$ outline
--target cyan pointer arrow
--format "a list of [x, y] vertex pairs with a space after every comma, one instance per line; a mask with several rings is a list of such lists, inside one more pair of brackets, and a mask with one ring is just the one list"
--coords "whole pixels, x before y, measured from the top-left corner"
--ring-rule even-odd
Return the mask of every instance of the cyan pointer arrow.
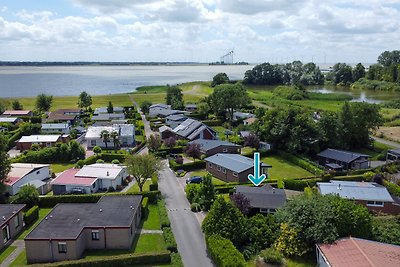
[[254, 175], [250, 174], [249, 173], [248, 178], [255, 186], [259, 186], [266, 178], [266, 175], [264, 174], [260, 175], [260, 163], [259, 165], [260, 158], [260, 154], [257, 152], [255, 152], [254, 155]]

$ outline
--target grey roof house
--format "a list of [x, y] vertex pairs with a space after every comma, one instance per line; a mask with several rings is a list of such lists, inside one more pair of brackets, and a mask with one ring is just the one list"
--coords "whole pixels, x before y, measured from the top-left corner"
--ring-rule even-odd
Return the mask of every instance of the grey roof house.
[[[248, 174], [254, 174], [254, 160], [250, 158], [237, 154], [229, 154], [219, 153], [212, 156], [205, 158], [206, 164], [206, 170], [216, 177], [224, 181], [229, 182], [248, 182]], [[268, 170], [271, 166], [262, 162], [260, 164], [260, 173], [265, 174], [268, 178]]]
[[394, 200], [385, 187], [376, 183], [368, 182], [356, 182], [344, 181], [332, 180], [329, 182], [323, 182], [317, 183], [318, 190], [320, 194], [325, 195], [330, 194], [334, 194], [338, 195], [343, 198], [356, 201], [358, 203], [365, 206], [370, 210], [376, 212], [380, 212], [392, 214], [400, 214], [400, 205], [394, 202]]
[[104, 196], [96, 203], [61, 203], [56, 205], [53, 209], [25, 238], [26, 255], [28, 263], [38, 263], [53, 262], [78, 259], [81, 258], [85, 250], [90, 249], [96, 249], [100, 250], [109, 249], [130, 249], [132, 245], [137, 228], [139, 226], [141, 215], [140, 205], [142, 197], [138, 195], [131, 195], [119, 196], [116, 195], [112, 196]]
[[54, 133], [56, 132], [65, 134], [69, 134], [71, 129], [71, 127], [69, 123], [43, 123], [41, 127], [42, 134], [43, 133]]
[[[94, 114], [108, 114], [107, 107], [99, 107], [101, 108], [96, 108], [94, 112]], [[113, 113], [123, 113], [124, 111], [123, 107], [120, 107], [116, 106], [118, 107], [113, 107]]]
[[240, 154], [240, 152], [241, 146], [230, 142], [219, 140], [214, 140], [198, 139], [193, 141], [189, 142], [189, 144], [195, 143], [200, 145], [200, 152], [207, 157], [220, 153]]
[[284, 189], [280, 189], [274, 188], [269, 185], [265, 185], [260, 187], [248, 186], [237, 186], [235, 192], [237, 194], [242, 194], [249, 200], [251, 209], [250, 214], [261, 213], [274, 213], [278, 209], [284, 206], [286, 202], [286, 195]]
[[233, 111], [233, 119], [234, 121], [238, 120], [242, 120], [250, 118], [255, 118], [255, 115], [250, 113], [240, 112], [239, 111], [235, 111], [234, 113]]
[[316, 155], [318, 156], [319, 164], [326, 167], [327, 169], [341, 171], [341, 170], [356, 169], [365, 169], [370, 168], [370, 159], [369, 161], [370, 156], [368, 155], [353, 152], [334, 149], [329, 148]]
[[181, 114], [176, 114], [178, 115], [170, 115], [166, 117], [165, 118], [165, 124], [172, 128], [176, 128], [178, 126], [188, 118], [186, 116]]
[[[119, 145], [123, 147], [131, 147], [135, 145], [135, 130], [134, 125], [128, 124], [115, 124], [111, 126], [90, 126], [87, 130], [85, 137], [85, 139], [87, 142], [87, 148], [91, 148], [95, 146], [106, 147], [106, 145], [101, 137], [101, 131], [107, 131], [111, 134], [113, 132], [117, 132], [118, 134]], [[107, 147], [114, 147], [113, 138], [112, 140], [111, 136], [109, 142], [107, 143]]]
[[215, 139], [216, 137], [216, 133], [213, 129], [201, 122], [193, 119], [188, 118], [185, 121], [175, 128], [173, 130], [177, 138], [182, 139], [192, 140], [199, 139]]
[[1, 228], [0, 235], [0, 252], [6, 246], [10, 245], [12, 239], [20, 233], [23, 228], [23, 214], [22, 212], [25, 207], [25, 204], [0, 204], [0, 230]]

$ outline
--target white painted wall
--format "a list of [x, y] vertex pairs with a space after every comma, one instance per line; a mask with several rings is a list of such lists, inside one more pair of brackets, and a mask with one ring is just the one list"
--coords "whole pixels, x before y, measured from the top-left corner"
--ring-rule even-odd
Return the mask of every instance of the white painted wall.
[[39, 180], [41, 181], [50, 177], [50, 172], [49, 167], [43, 167], [26, 175], [21, 179], [15, 183], [11, 186], [7, 186], [6, 192], [9, 192], [10, 195], [14, 195], [18, 193], [22, 185], [32, 181], [35, 180]]

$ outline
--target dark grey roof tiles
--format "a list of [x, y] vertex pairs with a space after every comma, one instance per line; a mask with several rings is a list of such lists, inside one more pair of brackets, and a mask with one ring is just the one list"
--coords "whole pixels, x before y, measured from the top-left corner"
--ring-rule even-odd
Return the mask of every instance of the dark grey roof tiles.
[[325, 150], [319, 153], [318, 156], [336, 160], [348, 163], [352, 162], [360, 158], [361, 157], [370, 157], [369, 155], [361, 154], [353, 152], [333, 149], [328, 148], [328, 149]]

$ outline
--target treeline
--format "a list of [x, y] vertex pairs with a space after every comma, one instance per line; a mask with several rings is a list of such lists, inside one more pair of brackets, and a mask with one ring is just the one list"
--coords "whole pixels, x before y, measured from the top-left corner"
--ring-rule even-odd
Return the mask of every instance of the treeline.
[[305, 85], [320, 85], [324, 83], [324, 76], [320, 70], [318, 66], [313, 63], [308, 63], [303, 65], [302, 61], [293, 61], [292, 63], [282, 64], [276, 64], [272, 65], [269, 63], [265, 63], [257, 65], [251, 70], [246, 71], [244, 75], [243, 83], [251, 85], [293, 85], [299, 83]]
[[381, 124], [382, 118], [379, 112], [379, 106], [362, 102], [345, 102], [340, 112], [326, 112], [310, 114], [309, 110], [303, 108], [291, 106], [285, 109], [276, 109], [268, 110], [257, 122], [252, 125], [253, 129], [257, 134], [261, 140], [265, 140], [272, 144], [276, 149], [296, 153], [314, 154], [325, 148], [353, 149], [367, 146], [372, 142], [369, 138], [371, 131]]

